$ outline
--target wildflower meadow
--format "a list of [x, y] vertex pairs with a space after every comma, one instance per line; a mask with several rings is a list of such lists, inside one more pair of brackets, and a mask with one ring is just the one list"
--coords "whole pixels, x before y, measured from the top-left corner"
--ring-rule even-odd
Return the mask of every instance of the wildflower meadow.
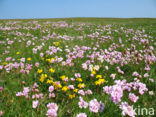
[[87, 18], [65, 18], [63, 19], [43, 19], [21, 20], [0, 20], [0, 116], [5, 117], [87, 117], [119, 117], [126, 116], [133, 117], [137, 116], [148, 117], [152, 117], [156, 116], [156, 19], [131, 19]]

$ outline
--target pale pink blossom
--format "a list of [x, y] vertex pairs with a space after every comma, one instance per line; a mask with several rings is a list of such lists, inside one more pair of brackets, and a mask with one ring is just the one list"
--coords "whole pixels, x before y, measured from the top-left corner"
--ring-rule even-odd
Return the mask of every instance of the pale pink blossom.
[[86, 117], [88, 116], [84, 113], [80, 113], [75, 116], [77, 117]]
[[39, 103], [39, 101], [37, 100], [35, 101], [33, 101], [32, 106], [33, 108], [37, 108], [37, 107]]
[[100, 106], [99, 102], [95, 99], [94, 99], [90, 101], [89, 104], [89, 108], [91, 112], [98, 113], [99, 111], [99, 106]]

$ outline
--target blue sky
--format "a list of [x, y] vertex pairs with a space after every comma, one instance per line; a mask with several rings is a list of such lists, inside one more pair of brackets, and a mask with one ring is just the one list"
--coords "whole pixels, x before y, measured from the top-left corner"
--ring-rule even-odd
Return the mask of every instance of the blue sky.
[[123, 18], [144, 17], [149, 17], [156, 18], [156, 0], [0, 0], [0, 19], [4, 19], [31, 18], [53, 18], [74, 17], [112, 17]]

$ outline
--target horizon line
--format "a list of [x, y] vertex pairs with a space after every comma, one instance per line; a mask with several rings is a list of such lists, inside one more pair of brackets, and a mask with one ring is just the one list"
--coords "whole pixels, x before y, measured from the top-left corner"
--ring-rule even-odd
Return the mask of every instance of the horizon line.
[[51, 17], [47, 18], [37, 18], [33, 17], [35, 18], [0, 18], [0, 20], [27, 20], [40, 19], [66, 19], [79, 18], [98, 18], [101, 19], [99, 18], [108, 19], [156, 19], [156, 17], [63, 17], [49, 18]]

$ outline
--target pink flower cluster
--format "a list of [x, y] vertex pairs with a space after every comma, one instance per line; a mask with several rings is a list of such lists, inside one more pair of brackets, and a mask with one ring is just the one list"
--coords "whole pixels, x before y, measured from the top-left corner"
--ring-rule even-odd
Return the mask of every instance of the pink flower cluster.
[[47, 104], [47, 106], [48, 110], [46, 116], [51, 117], [57, 117], [57, 114], [58, 108], [57, 104], [53, 103], [51, 103]]
[[92, 112], [96, 113], [101, 112], [104, 110], [104, 103], [100, 102], [102, 101], [98, 102], [97, 99], [95, 99], [91, 100], [88, 104], [86, 101], [84, 101], [82, 97], [79, 97], [80, 101], [78, 102], [79, 108], [87, 108], [89, 105], [89, 110]]

